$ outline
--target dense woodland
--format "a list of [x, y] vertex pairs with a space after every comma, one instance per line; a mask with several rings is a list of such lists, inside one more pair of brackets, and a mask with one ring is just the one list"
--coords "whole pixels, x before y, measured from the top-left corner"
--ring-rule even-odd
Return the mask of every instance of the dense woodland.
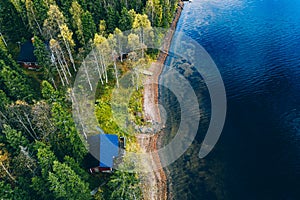
[[[80, 138], [71, 114], [72, 102], [68, 92], [72, 85], [75, 77], [84, 57], [98, 44], [117, 45], [115, 35], [127, 30], [134, 28], [168, 27], [173, 17], [177, 4], [177, 0], [41, 0], [0, 0], [0, 7], [0, 199], [142, 199], [141, 188], [138, 174], [118, 171], [111, 175], [103, 174], [88, 174], [90, 156]], [[122, 60], [122, 49], [115, 54], [120, 54], [121, 60], [114, 60], [123, 64], [106, 66], [100, 61], [101, 91], [97, 94], [96, 107], [96, 113], [100, 125], [105, 131], [122, 133], [111, 119], [111, 111], [108, 101], [111, 95], [111, 89], [118, 83], [118, 79], [124, 71], [130, 70], [130, 65]], [[41, 68], [36, 71], [24, 70], [16, 61], [21, 45], [34, 37], [34, 53]], [[141, 41], [141, 36], [137, 33], [132, 33], [124, 37], [125, 43], [129, 46]], [[155, 52], [145, 48], [140, 52], [143, 58], [150, 59], [155, 58]], [[141, 101], [131, 101], [131, 109], [140, 112], [142, 108]], [[133, 99], [141, 99], [141, 91], [137, 91]], [[95, 188], [101, 186], [96, 194], [92, 196], [90, 192]], [[135, 123], [143, 123], [139, 115]], [[112, 52], [102, 52], [108, 55]]]

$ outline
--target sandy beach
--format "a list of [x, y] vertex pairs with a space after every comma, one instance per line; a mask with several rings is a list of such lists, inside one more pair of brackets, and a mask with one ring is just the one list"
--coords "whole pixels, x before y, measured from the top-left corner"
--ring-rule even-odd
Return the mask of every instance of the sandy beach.
[[[154, 74], [151, 76], [147, 76], [144, 82], [144, 96], [143, 107], [145, 119], [146, 121], [150, 121], [156, 123], [161, 124], [160, 109], [159, 111], [158, 100], [159, 95], [158, 92], [158, 85], [159, 77], [163, 69], [165, 61], [168, 55], [168, 51], [171, 44], [172, 38], [176, 28], [177, 23], [180, 17], [184, 3], [180, 0], [172, 23], [169, 31], [165, 36], [163, 46], [161, 51], [156, 62], [152, 63], [151, 67], [148, 70]], [[143, 191], [143, 195], [144, 199], [149, 200], [165, 200], [168, 198], [167, 183], [167, 178], [164, 170], [161, 165], [160, 160], [158, 153], [153, 153], [148, 163], [142, 163], [148, 167], [158, 169], [158, 170], [149, 172], [144, 174], [142, 179]], [[157, 150], [157, 146], [159, 135], [164, 134], [160, 132], [161, 133], [145, 134], [139, 134], [137, 138], [143, 152], [154, 152]]]

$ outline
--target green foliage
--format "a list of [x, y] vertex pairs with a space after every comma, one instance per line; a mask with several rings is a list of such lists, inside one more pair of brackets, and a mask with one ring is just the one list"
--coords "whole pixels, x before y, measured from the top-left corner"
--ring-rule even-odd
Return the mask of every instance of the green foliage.
[[93, 38], [95, 33], [96, 33], [96, 26], [93, 20], [91, 13], [89, 11], [85, 11], [87, 12], [84, 12], [81, 18], [82, 22], [83, 37], [84, 37], [85, 43], [86, 45], [89, 41], [89, 40]]
[[14, 151], [18, 151], [20, 148], [20, 146], [25, 147], [29, 145], [29, 142], [27, 138], [23, 136], [21, 132], [15, 130], [8, 125], [4, 125], [4, 128], [3, 133], [5, 134], [6, 138], [6, 140], [10, 146], [10, 147], [14, 149]]
[[10, 184], [5, 183], [4, 181], [0, 181], [0, 195], [1, 199], [10, 200], [10, 199], [17, 200], [25, 200], [30, 199], [28, 194], [20, 189], [21, 188], [16, 187], [12, 188]]
[[142, 199], [142, 191], [141, 191], [139, 179], [136, 173], [132, 173], [119, 170], [115, 171], [107, 185], [108, 187], [108, 191], [110, 191], [106, 193], [107, 197], [105, 198], [114, 200], [121, 199]]
[[34, 55], [36, 56], [39, 66], [42, 67], [44, 78], [47, 80], [53, 80], [55, 73], [55, 69], [52, 65], [50, 58], [50, 53], [46, 45], [43, 41], [38, 38], [40, 37], [35, 36], [33, 46], [34, 44]]
[[26, 4], [27, 16], [30, 27], [36, 36], [37, 35], [42, 36], [42, 26], [44, 21], [47, 17], [47, 12], [49, 8], [48, 8], [44, 0], [26, 0]]
[[59, 94], [60, 93], [56, 91], [48, 81], [43, 81], [41, 85], [42, 85], [42, 94], [43, 98], [49, 102], [50, 103], [56, 102], [56, 101], [60, 100]]
[[0, 109], [2, 112], [9, 103], [9, 100], [4, 91], [0, 89]]
[[27, 21], [23, 21], [26, 19], [22, 18], [22, 14], [18, 12], [11, 2], [10, 0], [1, 0], [0, 3], [0, 25], [2, 34], [6, 36], [10, 40], [6, 40], [12, 45], [16, 45], [17, 42], [21, 41], [22, 38], [28, 38], [30, 35], [28, 28]]
[[75, 126], [75, 124], [72, 117], [70, 112], [64, 108], [58, 103], [53, 103], [52, 112], [52, 119], [53, 123], [56, 128], [56, 131], [50, 137], [50, 142], [56, 155], [57, 155], [59, 159], [63, 159], [65, 155], [68, 155], [72, 157], [76, 160], [78, 161], [82, 161], [83, 157], [87, 154], [87, 151], [85, 147]]
[[[123, 0], [117, 1], [84, 0], [0, 0], [0, 31], [8, 44], [7, 48], [1, 39], [0, 44], [0, 118], [1, 138], [0, 161], [7, 170], [0, 166], [0, 174], [1, 180], [6, 180], [0, 182], [0, 199], [91, 199], [89, 186], [87, 182], [94, 186], [98, 185], [103, 176], [90, 176], [84, 166], [88, 165], [83, 158], [87, 155], [87, 151], [81, 140], [81, 136], [77, 131], [71, 113], [71, 108], [67, 91], [72, 84], [75, 76], [77, 67], [81, 64], [81, 56], [73, 57], [80, 52], [90, 52], [90, 46], [102, 45], [107, 50], [99, 52], [103, 56], [99, 62], [99, 69], [104, 70], [105, 77], [96, 101], [95, 114], [102, 129], [107, 133], [113, 133], [127, 137], [127, 149], [138, 151], [135, 137], [129, 134], [135, 132], [134, 128], [130, 126], [127, 130], [122, 130], [113, 118], [110, 101], [116, 82], [115, 72], [125, 72], [133, 67], [139, 52], [134, 48], [140, 48], [144, 38], [151, 32], [151, 23], [155, 26], [167, 26], [172, 19], [177, 0], [164, 1], [156, 0]], [[138, 175], [117, 171], [111, 176], [106, 176], [109, 184], [102, 186], [94, 199], [142, 199]], [[15, 62], [19, 49], [18, 42], [23, 42], [29, 39], [34, 35], [34, 53], [41, 68], [39, 72], [24, 70]], [[131, 115], [130, 120], [139, 125], [143, 124], [142, 107], [142, 89], [131, 94], [128, 111]], [[116, 53], [121, 57], [127, 47], [134, 51], [128, 57], [132, 59], [121, 63], [121, 69], [102, 62], [110, 59], [112, 46], [117, 48]], [[141, 27], [140, 31], [133, 31], [129, 36], [122, 35], [122, 31]], [[51, 45], [49, 49], [45, 44], [50, 41]], [[44, 100], [39, 102], [40, 92]], [[39, 81], [33, 82], [30, 75]], [[146, 51], [146, 47], [142, 45], [142, 52]], [[65, 85], [61, 80], [60, 74], [63, 78]], [[54, 56], [56, 62], [52, 63]], [[69, 70], [71, 65], [73, 70]], [[41, 88], [36, 83], [41, 84]]]
[[106, 21], [107, 27], [107, 31], [108, 33], [112, 33], [114, 30], [118, 25], [119, 19], [119, 15], [118, 11], [115, 10], [112, 6], [108, 6], [107, 11], [107, 17]]
[[65, 156], [64, 159], [64, 163], [68, 165], [82, 180], [88, 182], [91, 178], [87, 171], [82, 168], [82, 166], [80, 166], [78, 162], [75, 161], [75, 159], [69, 156]]
[[129, 101], [129, 105], [128, 109], [130, 114], [132, 115], [132, 120], [138, 125], [144, 125], [143, 108], [143, 90], [141, 89], [138, 90], [133, 92], [131, 97]]
[[133, 21], [135, 16], [132, 16], [129, 12], [126, 7], [123, 7], [123, 9], [121, 11], [119, 22], [119, 26], [120, 30], [124, 31], [129, 30], [132, 28]]
[[54, 192], [56, 200], [57, 199], [62, 199], [60, 198], [73, 200], [76, 199], [83, 199], [87, 200], [92, 198], [91, 197], [89, 190], [88, 184], [80, 179], [80, 177], [67, 165], [63, 163], [57, 162], [59, 161], [54, 161], [53, 166], [53, 172], [48, 173], [50, 174], [48, 179], [51, 185], [50, 190]]
[[37, 154], [38, 163], [41, 168], [41, 171], [42, 177], [46, 178], [47, 177], [49, 172], [52, 171], [52, 166], [53, 162], [57, 160], [57, 159], [53, 152], [50, 148], [50, 146], [48, 146], [45, 144], [41, 142], [36, 142]]
[[12, 69], [5, 64], [3, 60], [0, 60], [0, 85], [2, 85], [6, 94], [12, 99], [15, 100], [19, 99], [27, 101], [31, 101], [33, 97], [34, 93], [30, 87], [29, 88], [28, 81], [21, 75], [15, 70]]

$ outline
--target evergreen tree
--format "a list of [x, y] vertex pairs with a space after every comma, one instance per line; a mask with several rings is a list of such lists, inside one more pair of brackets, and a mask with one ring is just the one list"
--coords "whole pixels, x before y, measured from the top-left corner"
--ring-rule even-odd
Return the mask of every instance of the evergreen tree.
[[32, 199], [32, 195], [31, 198], [28, 193], [27, 195], [24, 191], [17, 187], [11, 188], [13, 187], [9, 184], [3, 181], [0, 181], [0, 195], [1, 199], [8, 200], [12, 199], [15, 200], [27, 200]]
[[84, 12], [81, 18], [82, 22], [82, 27], [84, 39], [86, 44], [93, 38], [95, 33], [96, 33], [96, 26], [93, 20], [91, 13], [89, 11], [85, 11], [87, 12]]
[[18, 8], [17, 10], [13, 3], [12, 5], [13, 1], [9, 0], [1, 0], [0, 3], [0, 27], [2, 34], [6, 36], [9, 40], [7, 40], [9, 44], [10, 43], [14, 45], [18, 42], [20, 42], [22, 38], [26, 38], [30, 37], [30, 33], [28, 30], [28, 24], [26, 16], [26, 10], [23, 4], [15, 4]]
[[80, 137], [81, 137], [77, 131], [72, 117], [70, 113], [58, 103], [53, 103], [52, 112], [52, 120], [54, 125], [57, 129], [50, 137], [50, 142], [56, 155], [59, 157], [57, 158], [63, 159], [65, 155], [68, 155], [72, 157], [78, 161], [82, 161], [83, 157], [86, 155], [87, 151]]
[[51, 185], [50, 190], [54, 192], [56, 200], [57, 199], [68, 199], [72, 200], [77, 199], [83, 199], [87, 200], [92, 198], [91, 197], [88, 184], [80, 179], [80, 177], [67, 165], [63, 163], [57, 162], [59, 161], [54, 161], [53, 166], [53, 172], [49, 172], [49, 177], [48, 179]]
[[52, 65], [50, 53], [45, 43], [36, 36], [35, 35], [33, 44], [34, 46], [34, 55], [36, 56], [39, 66], [41, 66], [44, 74], [44, 78], [47, 80], [52, 81], [50, 82], [54, 83], [55, 69], [53, 65]]
[[6, 95], [4, 91], [0, 89], [0, 111], [4, 111], [6, 106], [8, 105], [10, 101], [9, 100], [9, 99]]
[[85, 43], [83, 30], [82, 19], [81, 19], [84, 12], [84, 11], [81, 6], [77, 1], [73, 1], [72, 4], [71, 9], [70, 7], [70, 12], [72, 16], [72, 23], [73, 29], [77, 30], [75, 31], [77, 38], [78, 42], [82, 45], [86, 44]]
[[42, 81], [42, 94], [43, 98], [47, 100], [50, 103], [58, 101], [60, 99], [59, 94], [48, 81]]
[[112, 6], [108, 6], [107, 9], [107, 18], [106, 22], [107, 26], [107, 31], [108, 33], [112, 33], [117, 26], [118, 26], [119, 18], [119, 14]]
[[34, 93], [28, 84], [28, 83], [25, 78], [20, 75], [17, 71], [11, 69], [5, 64], [3, 60], [0, 60], [0, 83], [2, 83], [5, 92], [11, 99], [15, 100], [19, 99], [27, 101], [31, 101], [33, 98]]
[[130, 15], [130, 14], [126, 7], [123, 7], [121, 11], [121, 13], [119, 21], [119, 26], [117, 27], [121, 28], [119, 29], [123, 31], [130, 30], [132, 28], [133, 20], [134, 20], [134, 16]]
[[42, 199], [54, 199], [54, 196], [50, 190], [50, 184], [47, 179], [48, 179], [49, 173], [52, 171], [53, 167], [53, 162], [57, 160], [57, 159], [53, 152], [51, 151], [50, 147], [43, 143], [37, 141], [35, 145], [35, 149], [37, 149], [37, 158], [41, 173], [41, 175], [40, 176], [36, 176], [32, 178], [32, 182], [31, 186], [37, 193]]
[[142, 195], [142, 193], [140, 187], [140, 183], [138, 177], [136, 173], [131, 173], [119, 170], [113, 174], [108, 183], [108, 190], [109, 190], [108, 194], [107, 199], [141, 199]]
[[12, 128], [8, 125], [4, 125], [4, 128], [3, 133], [5, 134], [6, 138], [6, 140], [10, 146], [10, 147], [14, 150], [10, 152], [18, 152], [18, 151], [20, 148], [20, 146], [25, 147], [26, 147], [30, 144], [29, 143], [28, 139], [24, 136], [22, 134], [20, 131], [17, 131]]

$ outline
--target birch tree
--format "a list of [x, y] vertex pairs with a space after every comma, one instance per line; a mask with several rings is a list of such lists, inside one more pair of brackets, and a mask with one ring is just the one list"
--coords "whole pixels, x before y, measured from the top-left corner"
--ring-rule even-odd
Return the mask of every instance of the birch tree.
[[72, 16], [72, 25], [76, 31], [77, 38], [81, 45], [85, 45], [84, 35], [83, 33], [82, 22], [81, 17], [84, 11], [83, 10], [81, 6], [77, 1], [73, 1], [70, 10], [70, 12]]
[[116, 82], [116, 86], [119, 87], [119, 81], [118, 76], [117, 63], [116, 65], [118, 54], [117, 56], [116, 46], [117, 48], [117, 43], [116, 39], [113, 34], [109, 34], [108, 38], [109, 48], [110, 46], [109, 50], [111, 51], [109, 51], [111, 55], [111, 59], [113, 62], [114, 69], [115, 73]]
[[136, 29], [136, 31], [139, 35], [140, 42], [140, 46], [142, 53], [142, 59], [144, 56], [144, 52], [147, 47], [145, 44], [145, 40], [148, 39], [149, 39], [150, 34], [152, 27], [151, 29], [151, 24], [146, 14], [137, 14], [135, 17], [133, 24], [133, 29]]
[[106, 38], [101, 35], [97, 34], [95, 34], [94, 42], [94, 46], [95, 46], [98, 52], [99, 58], [101, 65], [104, 77], [106, 83], [108, 83], [107, 68], [108, 59], [110, 58], [108, 54], [109, 50], [109, 44]]
[[42, 36], [43, 34], [42, 28], [44, 20], [47, 18], [47, 12], [49, 8], [45, 4], [43, 0], [26, 0], [26, 6], [28, 21], [31, 28], [34, 32], [37, 36], [38, 35]]
[[[75, 64], [72, 53], [75, 43], [72, 38], [73, 34], [69, 29], [66, 23], [66, 20], [62, 13], [56, 5], [50, 5], [50, 7], [48, 13], [48, 17], [44, 22], [44, 31], [50, 40], [50, 47], [51, 45], [51, 40], [56, 40], [60, 42], [55, 44], [57, 45], [52, 45], [55, 47], [59, 47], [59, 49], [57, 49], [63, 53], [59, 56], [61, 56], [64, 63], [67, 64], [66, 59], [65, 57], [68, 56], [75, 72], [76, 70]], [[67, 51], [66, 56], [62, 48], [59, 43], [62, 43]]]
[[114, 36], [116, 41], [116, 49], [119, 54], [119, 56], [122, 63], [123, 61], [123, 57], [124, 53], [126, 50], [127, 43], [127, 39], [123, 34], [123, 33], [120, 29], [116, 28], [114, 32]]

